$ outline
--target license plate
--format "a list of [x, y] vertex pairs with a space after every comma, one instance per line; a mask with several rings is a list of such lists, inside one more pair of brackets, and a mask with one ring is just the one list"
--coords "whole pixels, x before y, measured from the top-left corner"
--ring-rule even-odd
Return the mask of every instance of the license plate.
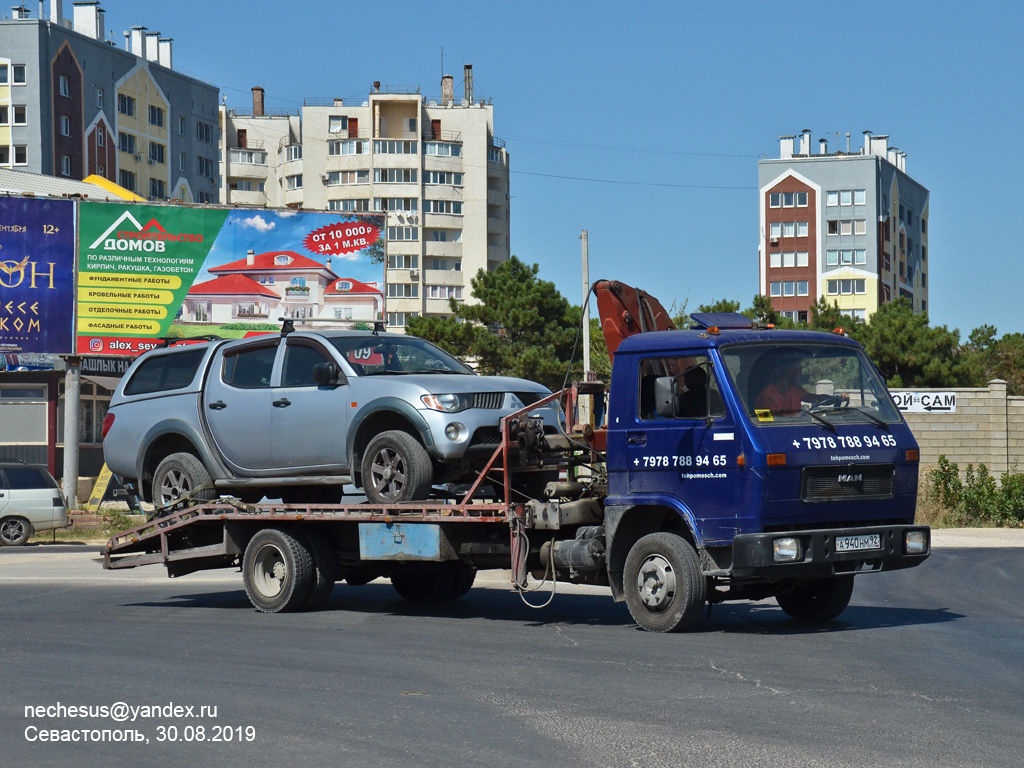
[[881, 548], [881, 541], [880, 534], [869, 534], [867, 535], [843, 536], [836, 537], [835, 542], [837, 552], [844, 552], [870, 550], [876, 550]]

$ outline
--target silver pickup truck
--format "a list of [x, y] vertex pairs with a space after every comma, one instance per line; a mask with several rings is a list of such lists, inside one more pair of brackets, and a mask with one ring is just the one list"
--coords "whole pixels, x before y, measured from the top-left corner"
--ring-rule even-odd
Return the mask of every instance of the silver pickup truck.
[[[289, 331], [237, 340], [214, 340], [156, 349], [139, 357], [117, 387], [104, 423], [104, 458], [111, 471], [146, 499], [162, 507], [192, 492], [195, 499], [211, 499], [223, 492], [254, 502], [265, 496], [293, 503], [338, 503], [345, 482], [362, 488], [369, 501], [382, 504], [425, 499], [436, 484], [470, 482], [499, 444], [499, 419], [550, 394], [548, 388], [522, 379], [476, 375], [468, 366], [430, 343], [408, 335], [345, 330]], [[539, 409], [546, 433], [558, 431], [558, 406]]]

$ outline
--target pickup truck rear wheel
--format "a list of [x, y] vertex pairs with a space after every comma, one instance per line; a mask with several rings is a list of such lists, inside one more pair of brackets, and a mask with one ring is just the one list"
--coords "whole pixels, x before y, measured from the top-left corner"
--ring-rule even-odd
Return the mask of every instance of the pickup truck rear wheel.
[[851, 574], [833, 578], [801, 583], [794, 590], [776, 596], [776, 600], [785, 613], [794, 619], [804, 621], [829, 621], [838, 617], [847, 607], [852, 596], [854, 578]]
[[192, 493], [200, 486], [212, 483], [210, 475], [203, 464], [195, 455], [185, 452], [178, 452], [165, 457], [158, 465], [153, 477], [153, 503], [158, 507], [167, 506], [193, 493], [192, 500], [196, 502], [211, 500], [217, 497], [216, 491], [212, 488]]
[[315, 580], [313, 559], [306, 544], [281, 529], [267, 528], [256, 533], [247, 545], [243, 559], [243, 578], [246, 592], [252, 604], [258, 611], [270, 613], [295, 611], [303, 607], [310, 596]]
[[665, 532], [657, 532], [640, 538], [632, 547], [627, 557], [624, 572], [624, 589], [627, 606], [636, 623], [645, 630], [657, 632], [677, 632], [691, 627], [699, 617], [706, 600], [706, 581], [701, 572], [697, 555], [693, 547], [680, 536]]
[[388, 504], [424, 499], [429, 495], [433, 477], [431, 461], [424, 447], [411, 435], [401, 431], [391, 430], [380, 433], [367, 446], [361, 465], [364, 492], [371, 503]]

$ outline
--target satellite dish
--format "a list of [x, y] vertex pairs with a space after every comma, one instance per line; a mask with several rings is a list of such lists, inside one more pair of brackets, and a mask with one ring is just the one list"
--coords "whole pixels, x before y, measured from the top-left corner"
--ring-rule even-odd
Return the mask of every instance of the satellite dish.
[[428, 104], [429, 107], [436, 107], [437, 105], [436, 101], [431, 100]]
[[467, 99], [463, 98], [461, 101], [461, 107], [465, 107], [469, 106], [469, 103]]

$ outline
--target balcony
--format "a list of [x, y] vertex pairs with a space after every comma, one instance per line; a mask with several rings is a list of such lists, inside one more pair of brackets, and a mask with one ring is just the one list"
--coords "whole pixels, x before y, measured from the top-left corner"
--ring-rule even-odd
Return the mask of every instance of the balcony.
[[308, 286], [288, 286], [285, 290], [285, 298], [308, 298], [310, 290]]

